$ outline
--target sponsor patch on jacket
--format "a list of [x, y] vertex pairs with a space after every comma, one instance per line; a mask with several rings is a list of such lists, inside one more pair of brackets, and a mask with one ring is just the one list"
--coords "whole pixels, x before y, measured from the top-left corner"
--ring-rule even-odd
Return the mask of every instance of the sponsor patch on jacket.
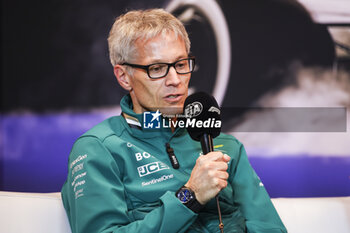
[[154, 162], [138, 167], [137, 169], [140, 177], [146, 176], [150, 174], [158, 172], [165, 169], [170, 169], [167, 165], [161, 162]]
[[142, 186], [145, 186], [154, 184], [159, 183], [165, 181], [169, 179], [173, 179], [174, 177], [174, 175], [172, 174], [168, 175], [164, 175], [158, 178], [156, 178], [146, 182], [142, 182]]

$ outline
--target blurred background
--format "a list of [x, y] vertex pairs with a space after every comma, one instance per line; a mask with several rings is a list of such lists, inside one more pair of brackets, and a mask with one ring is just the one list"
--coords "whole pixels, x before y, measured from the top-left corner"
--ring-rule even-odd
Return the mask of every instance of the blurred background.
[[159, 0], [142, 1], [138, 0], [101, 1], [84, 0], [66, 1], [50, 0], [46, 1], [2, 0], [2, 55], [0, 137], [0, 190], [28, 192], [59, 192], [66, 178], [68, 156], [75, 139], [97, 123], [111, 116], [120, 114], [119, 101], [125, 93], [119, 86], [113, 75], [113, 69], [109, 61], [107, 42], [108, 33], [116, 17], [131, 9], [166, 8], [184, 22], [192, 43], [191, 51], [196, 57], [197, 70], [192, 76], [190, 92], [205, 91], [214, 94], [223, 110], [223, 131], [237, 137], [245, 146], [251, 163], [264, 183], [271, 197], [318, 197], [350, 195], [350, 135], [349, 131], [350, 83], [350, 2], [346, 0], [217, 0], [179, 1]]

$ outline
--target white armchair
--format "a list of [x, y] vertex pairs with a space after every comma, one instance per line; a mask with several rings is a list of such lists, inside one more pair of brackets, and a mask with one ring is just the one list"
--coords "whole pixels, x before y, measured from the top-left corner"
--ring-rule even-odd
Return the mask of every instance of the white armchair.
[[71, 231], [68, 220], [61, 199], [60, 193], [30, 193], [8, 192], [0, 192], [0, 233], [71, 233]]
[[[71, 233], [67, 217], [62, 204], [60, 193], [28, 193], [6, 192], [0, 192], [0, 233]], [[278, 198], [272, 200], [289, 233], [334, 233], [350, 233], [350, 197], [338, 197], [336, 198]]]

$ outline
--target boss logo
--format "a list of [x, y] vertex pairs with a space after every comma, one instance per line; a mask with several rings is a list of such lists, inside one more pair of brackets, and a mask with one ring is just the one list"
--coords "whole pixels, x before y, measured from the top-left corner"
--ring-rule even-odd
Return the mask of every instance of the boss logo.
[[159, 162], [154, 162], [138, 167], [137, 169], [140, 177], [146, 176], [153, 173], [166, 169], [169, 169], [169, 167], [163, 163]]
[[151, 157], [151, 155], [147, 152], [143, 152], [142, 154], [139, 152], [135, 154], [136, 160], [139, 161], [143, 159], [143, 158], [147, 159]]

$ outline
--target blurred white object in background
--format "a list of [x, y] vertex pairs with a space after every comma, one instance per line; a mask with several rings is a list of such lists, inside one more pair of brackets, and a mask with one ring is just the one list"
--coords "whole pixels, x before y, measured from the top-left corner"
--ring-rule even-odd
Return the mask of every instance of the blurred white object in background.
[[[60, 193], [28, 193], [6, 192], [0, 192], [0, 233], [18, 233], [22, 232], [31, 233], [71, 233], [67, 217], [62, 204]], [[328, 233], [332, 232], [341, 233], [350, 233], [350, 197], [338, 197], [334, 198], [281, 198], [271, 199], [289, 233], [309, 233], [313, 232], [322, 233]]]
[[350, 24], [350, 0], [296, 0], [299, 2], [308, 10], [312, 17], [315, 22], [322, 24]]

